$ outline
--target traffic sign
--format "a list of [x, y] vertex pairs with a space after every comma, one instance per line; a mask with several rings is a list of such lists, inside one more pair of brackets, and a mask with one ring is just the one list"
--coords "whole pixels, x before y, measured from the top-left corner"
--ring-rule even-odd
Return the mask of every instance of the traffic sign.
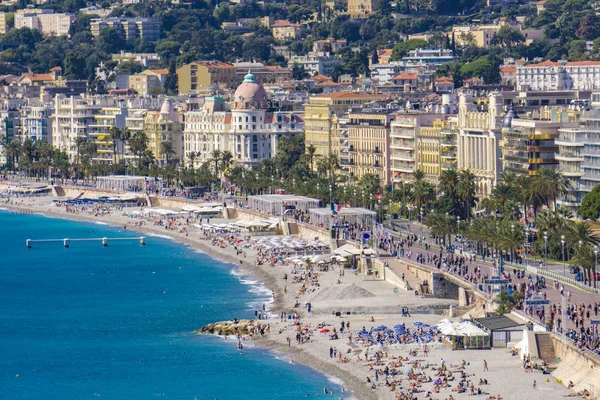
[[550, 303], [550, 300], [545, 300], [541, 299], [543, 300], [526, 300], [526, 305], [545, 305]]
[[484, 284], [489, 285], [505, 285], [509, 283], [509, 280], [505, 279], [486, 279], [485, 281], [484, 279]]

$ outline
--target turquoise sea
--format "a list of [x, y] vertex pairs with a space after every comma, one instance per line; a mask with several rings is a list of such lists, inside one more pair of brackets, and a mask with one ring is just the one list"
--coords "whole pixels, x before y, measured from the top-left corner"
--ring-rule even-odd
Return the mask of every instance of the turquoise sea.
[[280, 360], [267, 351], [248, 347], [240, 354], [234, 342], [210, 336], [196, 335], [191, 332], [207, 323], [235, 318], [252, 318], [253, 310], [269, 299], [267, 290], [237, 273], [232, 265], [223, 263], [164, 238], [148, 236], [146, 247], [132, 242], [111, 243], [105, 248], [98, 243], [73, 243], [67, 250], [59, 243], [35, 244], [30, 250], [24, 245], [27, 238], [125, 237], [136, 234], [100, 224], [80, 223], [34, 215], [23, 215], [0, 211], [0, 399], [62, 399], [183, 399], [296, 399], [323, 395], [324, 386], [334, 388], [334, 399], [339, 397], [340, 387], [311, 369]]

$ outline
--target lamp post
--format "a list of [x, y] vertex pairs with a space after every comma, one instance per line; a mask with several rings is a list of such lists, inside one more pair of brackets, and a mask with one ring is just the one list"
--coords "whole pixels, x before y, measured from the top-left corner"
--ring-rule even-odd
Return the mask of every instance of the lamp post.
[[567, 277], [566, 276], [566, 271], [565, 252], [565, 243], [566, 245], [565, 237], [563, 234], [561, 237], [561, 245], [563, 264], [563, 276]]
[[423, 223], [423, 207], [420, 207], [420, 236], [422, 239]]
[[[511, 243], [511, 261], [513, 264], [514, 265], [516, 257], [514, 253], [514, 248]], [[513, 236], [514, 232], [515, 225], [513, 224], [511, 224], [511, 236]]]
[[596, 274], [598, 258], [598, 254], [599, 250], [598, 251], [598, 246], [594, 246], [595, 261], [594, 270], [594, 275], [592, 278], [594, 282], [594, 289], [596, 286]]
[[529, 246], [529, 238], [530, 232], [530, 228], [527, 224], [526, 229], [526, 245], [524, 251], [524, 259], [526, 267], [527, 267], [527, 258], [526, 258]]
[[255, 173], [255, 175], [257, 183], [257, 193], [258, 195], [259, 185], [259, 174], [257, 173]]
[[545, 244], [545, 256], [544, 267], [546, 266], [547, 262], [547, 252], [548, 232], [546, 231], [544, 231], [544, 236], [543, 236]]
[[271, 194], [275, 193], [274, 192], [274, 175], [271, 175]]
[[374, 206], [373, 203], [373, 194], [369, 194], [369, 209], [372, 210]]
[[461, 220], [460, 216], [457, 216], [457, 238], [456, 238], [459, 243], [460, 243], [461, 247], [461, 254], [463, 249], [462, 245], [462, 242], [459, 237], [460, 235], [460, 224]]
[[357, 194], [356, 187], [353, 191], [354, 198], [353, 196], [354, 202], [355, 207], [357, 204]]

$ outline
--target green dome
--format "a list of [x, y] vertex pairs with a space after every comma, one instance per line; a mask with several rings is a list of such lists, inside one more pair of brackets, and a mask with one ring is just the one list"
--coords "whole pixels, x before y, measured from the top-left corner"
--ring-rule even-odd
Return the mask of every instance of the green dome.
[[248, 72], [248, 73], [244, 78], [243, 83], [256, 83], [256, 79], [254, 75], [252, 74], [250, 68]]

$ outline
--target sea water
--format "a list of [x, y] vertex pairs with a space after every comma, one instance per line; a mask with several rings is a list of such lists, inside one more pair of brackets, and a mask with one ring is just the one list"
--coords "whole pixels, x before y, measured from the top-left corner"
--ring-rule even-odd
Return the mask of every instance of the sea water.
[[249, 278], [240, 275], [231, 264], [223, 263], [165, 238], [148, 236], [146, 247], [134, 242], [110, 242], [106, 248], [99, 242], [72, 242], [70, 248], [64, 248], [62, 243], [34, 243], [32, 248], [26, 248], [25, 239], [127, 237], [138, 236], [133, 232], [99, 224], [79, 223], [33, 215], [21, 215], [0, 210], [0, 399], [129, 399], [297, 399], [322, 395], [324, 386], [334, 389], [334, 399], [339, 397], [341, 387], [311, 369], [276, 358], [269, 352], [248, 346], [241, 353], [234, 342], [213, 336], [193, 334], [194, 330], [208, 323], [236, 318], [253, 318], [255, 309], [269, 300], [268, 290]]

